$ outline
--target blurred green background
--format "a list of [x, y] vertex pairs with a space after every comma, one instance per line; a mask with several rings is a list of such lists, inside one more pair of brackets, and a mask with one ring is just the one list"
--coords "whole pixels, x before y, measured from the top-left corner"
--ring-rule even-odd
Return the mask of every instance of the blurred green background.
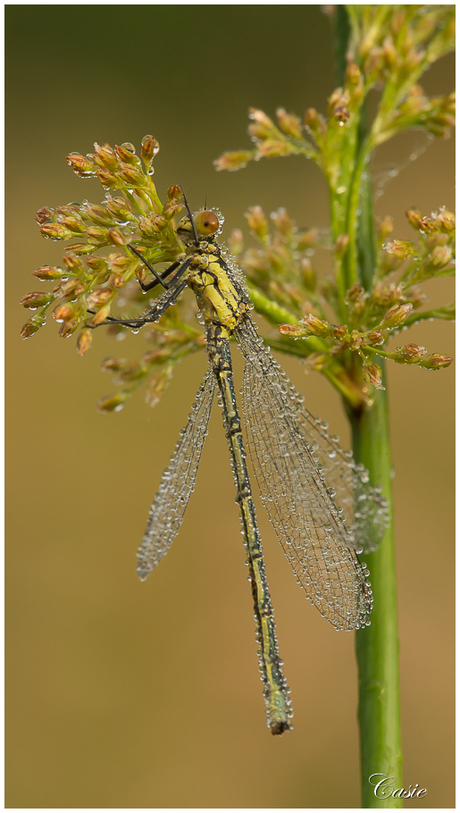
[[[335, 632], [303, 598], [261, 507], [259, 513], [280, 644], [295, 711], [293, 732], [274, 739], [265, 726], [251, 603], [233, 484], [220, 418], [216, 405], [196, 485], [182, 529], [167, 558], [144, 585], [137, 580], [135, 552], [144, 530], [148, 509], [205, 369], [205, 356], [190, 357], [177, 370], [171, 386], [153, 412], [138, 395], [121, 413], [105, 417], [94, 410], [97, 399], [115, 389], [99, 368], [105, 355], [139, 356], [144, 350], [142, 334], [117, 345], [98, 332], [91, 352], [79, 359], [74, 340], [60, 341], [53, 321], [30, 341], [20, 341], [19, 330], [28, 315], [18, 304], [22, 295], [41, 286], [30, 272], [41, 264], [59, 263], [63, 246], [42, 240], [33, 219], [38, 207], [103, 197], [99, 184], [77, 178], [65, 164], [69, 151], [90, 152], [94, 141], [140, 145], [141, 136], [152, 132], [161, 144], [155, 175], [161, 196], [172, 182], [182, 183], [193, 206], [218, 205], [226, 216], [225, 238], [233, 227], [244, 227], [243, 211], [258, 203], [268, 212], [282, 204], [301, 226], [328, 226], [326, 186], [314, 165], [298, 158], [263, 161], [237, 173], [215, 173], [211, 162], [224, 150], [247, 147], [246, 118], [250, 104], [272, 115], [278, 105], [301, 114], [311, 105], [325, 112], [326, 99], [335, 86], [330, 26], [319, 6], [88, 6], [7, 6], [7, 443], [7, 647], [7, 807], [352, 807], [360, 805], [354, 636]], [[453, 369], [436, 372], [389, 366], [399, 582], [404, 782], [428, 788], [416, 807], [453, 807]], [[394, 216], [396, 238], [414, 238], [403, 212], [414, 204], [426, 214], [442, 205], [453, 208], [453, 140], [429, 142], [422, 133], [414, 133], [382, 147], [373, 160], [376, 178], [390, 179], [377, 203], [377, 214]], [[318, 374], [309, 374], [293, 359], [281, 359], [314, 414], [320, 415], [350, 445], [338, 397]], [[453, 353], [452, 325], [436, 323], [414, 327], [410, 338], [432, 352]], [[453, 86], [453, 58], [444, 58], [422, 80], [429, 95], [449, 92]], [[429, 290], [438, 305], [451, 299], [451, 281], [441, 281]], [[408, 156], [427, 146], [416, 162]]]

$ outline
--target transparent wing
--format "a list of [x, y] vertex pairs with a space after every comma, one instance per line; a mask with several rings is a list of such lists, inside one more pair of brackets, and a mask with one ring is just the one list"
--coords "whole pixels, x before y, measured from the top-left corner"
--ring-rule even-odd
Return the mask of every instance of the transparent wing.
[[137, 569], [139, 577], [143, 581], [164, 556], [168, 550], [180, 527], [191, 493], [194, 489], [197, 471], [207, 431], [215, 389], [214, 373], [209, 369], [197, 393], [188, 421], [181, 434], [169, 464], [163, 474], [159, 489], [151, 506], [146, 530], [138, 551], [138, 564]]
[[[379, 493], [370, 487], [366, 471], [355, 463], [327, 433], [325, 425], [317, 422], [303, 406], [301, 397], [257, 334], [255, 325], [249, 317], [233, 332], [246, 361], [243, 384], [243, 409], [249, 440], [248, 447], [263, 501], [285, 553], [301, 585], [314, 605], [338, 629], [356, 629], [366, 625], [372, 605], [372, 594], [366, 578], [368, 574], [358, 557], [355, 547], [357, 534], [374, 521], [383, 531], [385, 510]], [[359, 511], [353, 511], [356, 500]]]

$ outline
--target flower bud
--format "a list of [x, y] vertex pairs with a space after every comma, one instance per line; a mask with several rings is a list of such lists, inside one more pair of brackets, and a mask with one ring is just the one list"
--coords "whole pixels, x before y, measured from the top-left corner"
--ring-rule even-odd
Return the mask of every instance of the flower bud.
[[408, 209], [405, 214], [411, 224], [415, 229], [419, 230], [422, 217], [420, 210], [416, 209]]
[[78, 338], [77, 343], [77, 353], [81, 356], [90, 348], [92, 341], [92, 331], [86, 328], [84, 328], [81, 332]]
[[99, 226], [109, 227], [114, 224], [114, 219], [113, 214], [109, 211], [108, 206], [105, 206], [86, 203], [88, 204], [83, 204], [82, 208], [86, 217], [90, 219], [94, 223]]
[[400, 259], [404, 259], [411, 256], [415, 256], [416, 252], [413, 244], [407, 241], [396, 240], [383, 245], [383, 247], [389, 254], [394, 256]]
[[385, 329], [391, 329], [399, 326], [403, 324], [407, 316], [413, 309], [412, 304], [408, 303], [409, 304], [394, 305], [385, 314], [381, 322], [381, 327]]
[[111, 188], [115, 188], [120, 186], [119, 178], [107, 169], [97, 168], [97, 176], [99, 180], [104, 187]]
[[426, 355], [427, 351], [425, 347], [412, 343], [405, 346], [397, 347], [396, 351], [394, 355], [394, 360], [400, 363], [419, 363], [422, 358]]
[[346, 337], [348, 333], [348, 329], [347, 326], [342, 324], [343, 325], [334, 326], [333, 329], [333, 337], [339, 341], [343, 341]]
[[288, 114], [284, 108], [277, 108], [276, 113], [279, 126], [282, 132], [295, 138], [300, 139], [302, 138], [301, 123], [300, 118], [294, 114]]
[[334, 335], [334, 326], [330, 325], [326, 320], [322, 320], [310, 313], [308, 316], [304, 317], [300, 320], [303, 325], [304, 323], [310, 334], [319, 337], [330, 337]]
[[280, 233], [285, 236], [292, 235], [292, 222], [287, 214], [286, 210], [281, 206], [277, 211], [271, 213], [270, 217], [276, 229]]
[[174, 365], [173, 362], [165, 365], [164, 369], [152, 378], [145, 396], [145, 401], [149, 406], [154, 407], [158, 402], [165, 389], [166, 389], [171, 379]]
[[243, 252], [244, 248], [244, 243], [243, 234], [240, 229], [233, 229], [233, 230], [228, 241], [228, 243], [232, 252], [236, 257], [240, 256]]
[[305, 287], [308, 291], [314, 291], [316, 287], [316, 274], [311, 261], [309, 258], [305, 257], [301, 259], [300, 266], [300, 271], [302, 280]]
[[53, 318], [58, 322], [62, 322], [73, 317], [74, 315], [74, 309], [72, 305], [68, 303], [63, 303], [56, 307], [53, 313]]
[[255, 108], [249, 107], [249, 118], [264, 127], [267, 132], [267, 134], [276, 132], [276, 127], [271, 119], [261, 110]]
[[107, 234], [108, 239], [115, 245], [120, 246], [125, 246], [125, 239], [122, 233], [119, 229], [115, 228], [110, 228]]
[[134, 221], [136, 219], [131, 210], [124, 199], [119, 197], [112, 198], [109, 194], [106, 205], [108, 210], [119, 222]]
[[442, 207], [439, 211], [432, 214], [435, 219], [440, 227], [449, 234], [453, 234], [455, 231], [455, 215], [444, 207]]
[[119, 176], [130, 186], [140, 187], [145, 184], [145, 176], [141, 170], [136, 167], [126, 164], [122, 164], [121, 168], [119, 172]]
[[436, 268], [440, 268], [445, 266], [449, 264], [452, 259], [452, 250], [446, 245], [437, 245], [433, 250], [431, 256], [431, 264]]
[[299, 251], [303, 251], [307, 249], [312, 248], [315, 244], [318, 238], [318, 229], [308, 229], [301, 232], [297, 242], [297, 248]]
[[349, 121], [350, 117], [350, 111], [348, 107], [341, 105], [334, 107], [333, 116], [336, 121], [342, 126]]
[[373, 385], [376, 389], [380, 390], [384, 390], [385, 388], [382, 383], [382, 371], [378, 364], [372, 363], [363, 365], [363, 375], [365, 380]]
[[99, 307], [109, 302], [113, 296], [112, 292], [109, 288], [105, 288], [92, 291], [87, 295], [86, 300], [86, 305], [87, 309], [91, 310]]
[[346, 303], [352, 303], [357, 302], [364, 294], [364, 289], [362, 285], [358, 282], [356, 282], [347, 290], [346, 295]]
[[299, 325], [287, 324], [279, 325], [279, 332], [284, 335], [294, 338], [299, 338], [306, 337], [310, 334], [306, 328]]
[[33, 315], [23, 326], [20, 332], [20, 336], [24, 339], [30, 338], [35, 333], [44, 325], [46, 318], [45, 312], [41, 311], [41, 312]]
[[384, 336], [380, 331], [374, 330], [368, 332], [363, 335], [363, 342], [372, 346], [378, 346], [384, 343]]
[[48, 293], [42, 292], [32, 292], [25, 295], [21, 300], [19, 304], [26, 308], [35, 309], [46, 305], [53, 301], [54, 297], [53, 295]]
[[34, 276], [43, 281], [59, 279], [65, 274], [61, 269], [45, 265], [40, 267], [32, 272]]
[[[87, 231], [87, 239], [92, 243], [99, 245], [105, 245], [108, 241], [108, 230], [104, 228], [93, 226], [95, 227], [89, 227]], [[94, 251], [94, 245], [93, 248]]]
[[167, 191], [167, 197], [169, 201], [179, 200], [183, 195], [182, 190], [178, 184], [172, 184]]
[[152, 161], [159, 152], [160, 146], [157, 140], [151, 135], [147, 135], [143, 137], [141, 144], [141, 156], [143, 161], [146, 165], [150, 166]]
[[245, 215], [250, 229], [262, 240], [267, 236], [268, 230], [267, 222], [263, 211], [260, 206], [252, 206]]
[[37, 211], [36, 216], [36, 221], [39, 225], [51, 222], [55, 222], [56, 218], [54, 209], [47, 207], [43, 207]]
[[434, 370], [439, 369], [450, 366], [453, 360], [452, 356], [436, 354], [431, 354], [424, 359], [420, 362], [420, 366], [425, 368]]
[[96, 272], [101, 272], [106, 271], [108, 267], [107, 262], [104, 258], [94, 255], [95, 256], [90, 256], [86, 258], [86, 263], [90, 269]]
[[96, 167], [94, 162], [89, 156], [82, 156], [81, 154], [74, 152], [76, 153], [70, 153], [66, 158], [67, 163], [78, 176], [83, 178], [96, 177]]
[[120, 163], [115, 151], [109, 144], [105, 143], [101, 146], [94, 142], [94, 150], [93, 159], [95, 164], [101, 169], [106, 169], [112, 172], [117, 172]]
[[100, 308], [97, 313], [93, 315], [91, 320], [88, 324], [91, 326], [97, 326], [103, 323], [107, 318], [110, 314], [110, 303]]
[[304, 119], [304, 123], [313, 137], [318, 141], [322, 143], [327, 134], [327, 126], [323, 117], [313, 108], [308, 108], [305, 112]]
[[128, 396], [128, 393], [122, 392], [112, 396], [108, 396], [100, 399], [97, 405], [97, 409], [102, 412], [116, 412], [120, 411], [123, 407], [126, 400]]
[[78, 218], [74, 217], [65, 217], [60, 220], [61, 224], [70, 230], [73, 234], [73, 236], [79, 236], [84, 235], [86, 231], [86, 227], [82, 220]]
[[54, 241], [64, 240], [68, 240], [72, 238], [72, 232], [68, 228], [61, 224], [57, 223], [45, 223], [38, 226], [43, 237], [50, 239]]
[[127, 164], [136, 166], [140, 166], [140, 160], [136, 154], [135, 148], [130, 142], [126, 142], [120, 146], [116, 145], [115, 149], [118, 156], [122, 162]]
[[289, 143], [274, 139], [267, 139], [258, 146], [259, 156], [268, 158], [273, 157], [280, 157], [296, 151]]

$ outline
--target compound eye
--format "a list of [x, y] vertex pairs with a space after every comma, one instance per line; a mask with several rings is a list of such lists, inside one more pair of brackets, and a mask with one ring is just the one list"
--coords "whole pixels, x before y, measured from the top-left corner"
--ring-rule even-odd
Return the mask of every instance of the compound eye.
[[194, 215], [194, 221], [198, 236], [210, 236], [219, 230], [219, 221], [215, 213], [208, 210], [204, 210]]

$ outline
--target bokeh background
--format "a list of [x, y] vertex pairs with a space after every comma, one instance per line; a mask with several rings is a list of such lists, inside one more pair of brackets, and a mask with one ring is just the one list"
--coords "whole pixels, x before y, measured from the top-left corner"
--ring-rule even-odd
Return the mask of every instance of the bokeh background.
[[[118, 346], [98, 332], [91, 352], [79, 359], [73, 338], [60, 341], [54, 321], [30, 340], [21, 342], [18, 331], [28, 315], [17, 303], [24, 294], [40, 285], [30, 272], [39, 265], [59, 263], [63, 247], [41, 239], [33, 219], [38, 207], [103, 197], [98, 183], [77, 178], [65, 164], [67, 152], [90, 152], [94, 141], [140, 145], [141, 136], [152, 132], [161, 144], [155, 176], [161, 195], [173, 181], [183, 184], [193, 206], [218, 205], [226, 216], [226, 231], [243, 226], [246, 207], [259, 203], [269, 212], [282, 204], [301, 226], [328, 226], [326, 187], [316, 167], [300, 158], [263, 161], [237, 173], [215, 173], [211, 162], [224, 150], [247, 147], [246, 118], [250, 104], [272, 115], [278, 105], [301, 114], [310, 105], [322, 111], [335, 85], [330, 26], [319, 6], [19, 5], [7, 7], [7, 451], [7, 807], [353, 807], [359, 805], [356, 667], [353, 636], [330, 629], [299, 590], [261, 507], [259, 513], [282, 654], [295, 708], [294, 732], [273, 739], [266, 728], [257, 663], [251, 602], [228, 455], [216, 405], [196, 485], [181, 532], [164, 562], [144, 585], [136, 579], [135, 550], [144, 530], [148, 509], [205, 369], [205, 357], [196, 356], [181, 364], [160, 404], [152, 412], [138, 394], [121, 413], [105, 416], [95, 412], [97, 399], [115, 389], [99, 368], [105, 355], [139, 356], [144, 351], [142, 333]], [[428, 788], [416, 807], [453, 807], [453, 369], [436, 372], [389, 366], [399, 584], [404, 782]], [[375, 177], [387, 181], [376, 212], [394, 216], [396, 238], [413, 238], [403, 212], [414, 204], [427, 214], [442, 205], [453, 206], [453, 140], [432, 141], [415, 132], [382, 147], [373, 160]], [[350, 444], [338, 397], [322, 378], [289, 359], [282, 361], [313, 413], [320, 415]], [[414, 327], [410, 338], [432, 352], [453, 353], [452, 325], [435, 323]], [[447, 93], [453, 88], [453, 58], [447, 57], [426, 74], [422, 83], [429, 94]], [[437, 305], [452, 299], [449, 280], [428, 289]]]

